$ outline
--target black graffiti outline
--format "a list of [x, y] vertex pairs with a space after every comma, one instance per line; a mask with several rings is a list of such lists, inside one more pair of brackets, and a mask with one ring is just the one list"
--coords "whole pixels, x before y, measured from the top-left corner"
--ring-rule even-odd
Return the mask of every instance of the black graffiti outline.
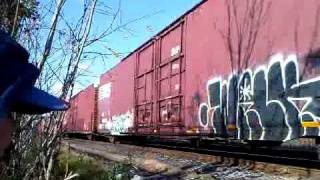
[[[249, 129], [249, 135], [248, 139], [252, 141], [252, 128], [250, 125], [248, 114], [253, 112], [257, 115], [262, 132], [258, 140], [265, 140], [266, 127], [263, 125], [263, 121], [258, 111], [252, 108], [255, 104], [252, 100], [252, 102], [243, 101], [246, 103], [241, 103], [241, 98], [246, 98], [246, 94], [253, 95], [254, 93], [256, 75], [262, 73], [264, 76], [266, 90], [265, 99], [266, 104], [265, 105], [266, 109], [271, 104], [275, 104], [279, 106], [284, 115], [285, 126], [288, 128], [288, 132], [286, 136], [282, 141], [290, 140], [294, 129], [291, 126], [287, 107], [283, 104], [291, 103], [295, 110], [290, 111], [298, 111], [298, 116], [301, 125], [304, 115], [309, 115], [314, 123], [320, 121], [320, 117], [316, 115], [312, 112], [308, 111], [308, 107], [314, 103], [314, 97], [307, 93], [302, 97], [296, 97], [302, 88], [310, 91], [311, 87], [302, 87], [311, 84], [320, 85], [320, 77], [313, 78], [300, 82], [299, 79], [299, 69], [297, 55], [290, 55], [285, 58], [282, 54], [277, 54], [272, 57], [267, 66], [263, 65], [255, 69], [253, 74], [251, 69], [245, 70], [241, 75], [238, 81], [237, 91], [238, 95], [236, 115], [237, 119], [239, 118], [240, 107], [244, 112], [244, 116], [246, 120], [246, 124]], [[218, 131], [214, 127], [213, 117], [209, 117], [209, 112], [217, 109], [223, 107], [222, 100], [223, 93], [222, 90], [223, 84], [227, 84], [226, 113], [227, 117], [224, 117], [224, 123], [226, 126], [229, 115], [229, 99], [230, 83], [235, 74], [230, 74], [227, 81], [223, 80], [223, 82], [221, 77], [210, 79], [207, 83], [208, 103], [201, 103], [199, 107], [199, 121], [201, 126], [208, 127], [210, 119], [214, 133]], [[276, 96], [279, 99], [269, 99], [270, 92], [269, 91], [270, 71], [275, 71], [280, 70], [282, 85], [280, 88], [283, 89], [285, 96], [280, 98]], [[220, 88], [220, 101], [219, 105], [212, 106], [209, 95], [210, 94], [209, 87], [211, 84], [219, 82]], [[241, 82], [245, 74], [249, 74], [250, 79], [249, 90], [244, 89], [247, 87], [242, 87], [242, 95], [240, 91], [241, 87]], [[286, 75], [288, 66], [293, 66], [295, 78], [292, 79], [292, 74]], [[237, 138], [241, 140], [241, 127], [238, 120], [236, 120], [236, 126], [238, 130]], [[207, 112], [205, 125], [202, 121], [202, 111], [204, 107]], [[306, 102], [301, 109], [294, 101], [306, 101]], [[303, 136], [307, 135], [306, 133], [306, 129], [304, 126]], [[318, 136], [320, 136], [320, 128], [318, 128]], [[276, 67], [276, 65], [280, 65], [280, 69]], [[291, 83], [288, 88], [287, 85], [288, 83]], [[215, 115], [212, 112], [211, 116]], [[291, 81], [293, 80], [293, 83], [286, 80]], [[279, 81], [279, 78], [275, 79]]]

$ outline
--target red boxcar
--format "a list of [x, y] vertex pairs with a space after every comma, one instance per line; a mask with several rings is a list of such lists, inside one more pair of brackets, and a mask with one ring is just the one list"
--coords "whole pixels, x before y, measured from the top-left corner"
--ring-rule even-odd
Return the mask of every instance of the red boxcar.
[[186, 60], [185, 77], [186, 86], [185, 86], [183, 114], [184, 114], [183, 127], [179, 132], [187, 131], [194, 127], [199, 128], [200, 132], [211, 132], [219, 136], [251, 140], [259, 140], [284, 141], [300, 137], [315, 136], [320, 136], [319, 125], [320, 118], [319, 90], [319, 54], [320, 41], [319, 30], [320, 2], [315, 0], [307, 1], [292, 0], [248, 1], [226, 1], [208, 0], [182, 18], [185, 25], [184, 41], [185, 45], [183, 52]]
[[98, 133], [109, 133], [113, 135], [117, 135], [126, 134], [129, 128], [133, 126], [134, 118], [133, 110], [134, 110], [133, 102], [134, 98], [133, 94], [134, 84], [134, 75], [133, 77], [134, 69], [134, 64], [135, 56], [128, 56], [125, 60], [121, 61], [118, 65], [104, 74], [100, 76], [99, 95], [98, 102], [99, 116], [98, 114], [99, 120]]
[[96, 106], [96, 91], [94, 85], [90, 85], [85, 89], [81, 91], [70, 99], [70, 107], [66, 113], [65, 115], [64, 122], [64, 126], [67, 133], [91, 133], [95, 132], [96, 128], [96, 118], [97, 120], [96, 113], [97, 115]]
[[251, 140], [284, 141], [300, 137], [310, 137], [320, 136], [320, 80], [319, 76], [320, 18], [320, 2], [316, 0], [304, 1], [296, 0], [232, 1], [204, 0], [186, 13], [122, 60], [120, 64], [101, 76], [99, 92], [99, 131], [116, 135], [127, 133], [134, 135], [177, 136], [218, 136], [239, 139]]

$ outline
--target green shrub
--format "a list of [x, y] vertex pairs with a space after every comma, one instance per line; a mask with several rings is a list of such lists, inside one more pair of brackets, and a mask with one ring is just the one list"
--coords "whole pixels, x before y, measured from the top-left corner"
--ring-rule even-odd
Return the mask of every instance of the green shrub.
[[90, 179], [94, 180], [107, 179], [130, 179], [129, 170], [131, 169], [127, 165], [111, 162], [106, 162], [90, 157], [86, 155], [73, 153], [72, 152], [62, 151], [58, 158], [58, 167], [55, 168], [55, 177], [58, 179], [64, 179], [66, 176], [66, 174], [78, 174], [79, 176], [72, 178], [78, 180], [85, 180]]

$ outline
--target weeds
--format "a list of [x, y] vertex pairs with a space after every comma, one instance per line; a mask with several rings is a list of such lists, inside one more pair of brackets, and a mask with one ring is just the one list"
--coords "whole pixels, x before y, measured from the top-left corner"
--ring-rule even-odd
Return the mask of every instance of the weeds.
[[62, 151], [58, 158], [58, 165], [55, 169], [55, 175], [56, 179], [62, 179], [85, 180], [89, 179], [94, 180], [99, 180], [103, 179], [107, 180], [112, 179], [123, 180], [130, 179], [130, 167], [126, 165], [112, 162], [108, 162], [82, 154], [79, 154], [67, 151]]

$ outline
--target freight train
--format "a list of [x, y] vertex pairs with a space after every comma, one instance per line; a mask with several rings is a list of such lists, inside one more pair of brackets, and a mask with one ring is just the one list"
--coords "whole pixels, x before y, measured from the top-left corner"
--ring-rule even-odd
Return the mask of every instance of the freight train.
[[320, 28], [320, 1], [316, 0], [303, 1], [297, 0], [266, 0], [260, 1], [204, 0], [188, 11], [128, 55], [116, 66], [101, 75], [99, 85], [95, 87], [91, 85], [70, 99], [71, 107], [66, 114], [64, 123], [67, 132], [107, 135], [117, 137], [131, 136], [140, 137], [211, 138], [217, 138], [231, 140], [240, 140], [244, 142], [284, 142], [301, 138], [320, 139]]

